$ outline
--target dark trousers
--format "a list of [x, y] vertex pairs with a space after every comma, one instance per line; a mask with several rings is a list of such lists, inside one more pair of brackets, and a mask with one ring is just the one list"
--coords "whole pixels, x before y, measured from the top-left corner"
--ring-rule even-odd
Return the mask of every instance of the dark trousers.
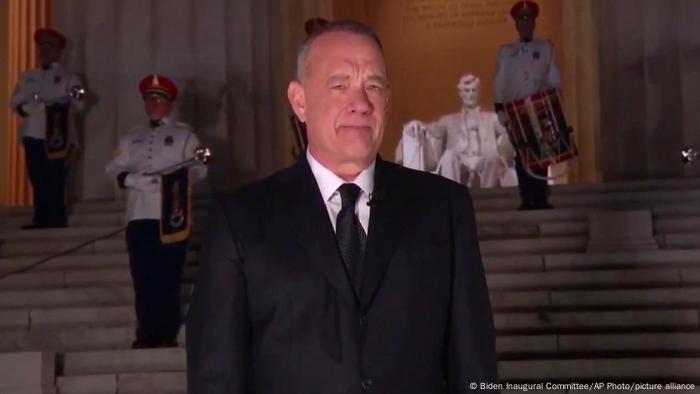
[[[521, 201], [524, 208], [540, 208], [548, 203], [549, 188], [547, 181], [534, 178], [527, 173], [524, 168], [520, 158], [516, 156], [515, 164]], [[533, 170], [532, 172], [537, 175], [543, 177], [547, 177], [547, 169], [543, 169], [541, 170]]]
[[46, 153], [44, 140], [25, 137], [22, 140], [25, 152], [26, 165], [33, 191], [34, 207], [33, 223], [37, 225], [58, 226], [65, 226], [67, 222], [67, 216], [65, 199], [66, 169], [65, 159], [48, 160]]
[[181, 302], [180, 293], [182, 273], [187, 251], [187, 240], [163, 245], [160, 240], [159, 220], [135, 220], [128, 223], [126, 237], [130, 261], [130, 266], [135, 292], [135, 306], [138, 323], [136, 333], [136, 340], [151, 344], [156, 344], [176, 339], [181, 323]]

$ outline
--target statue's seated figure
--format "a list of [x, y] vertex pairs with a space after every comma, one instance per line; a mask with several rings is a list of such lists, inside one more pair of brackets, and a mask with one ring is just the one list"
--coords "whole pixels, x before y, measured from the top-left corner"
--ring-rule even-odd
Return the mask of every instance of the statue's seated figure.
[[483, 111], [478, 107], [479, 79], [472, 75], [464, 75], [459, 81], [457, 87], [462, 103], [462, 108], [460, 112], [449, 114], [432, 123], [425, 123], [415, 120], [407, 123], [404, 127], [401, 140], [396, 149], [396, 162], [410, 168], [436, 173], [470, 187], [478, 185], [483, 188], [502, 186], [517, 186], [517, 178], [513, 165], [515, 153], [505, 129], [499, 122], [495, 112]]

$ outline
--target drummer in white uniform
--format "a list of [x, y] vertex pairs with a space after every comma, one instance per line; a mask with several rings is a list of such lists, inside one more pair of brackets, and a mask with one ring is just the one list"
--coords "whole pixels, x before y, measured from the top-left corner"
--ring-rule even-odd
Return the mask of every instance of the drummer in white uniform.
[[120, 188], [128, 190], [126, 219], [128, 223], [126, 238], [135, 293], [135, 302], [138, 324], [133, 348], [171, 347], [177, 345], [176, 338], [181, 324], [180, 299], [180, 283], [187, 250], [190, 216], [189, 185], [206, 177], [207, 169], [204, 165], [197, 165], [175, 172], [184, 173], [186, 180], [169, 187], [169, 175], [160, 175], [162, 169], [168, 169], [194, 157], [199, 141], [196, 135], [188, 125], [169, 119], [178, 92], [174, 83], [162, 75], [149, 75], [140, 82], [139, 87], [149, 119], [149, 125], [137, 127], [121, 138], [113, 159], [106, 168], [107, 176], [116, 180]]
[[[538, 39], [533, 36], [536, 23], [536, 19], [539, 14], [539, 6], [533, 1], [526, 0], [517, 2], [511, 9], [511, 15], [515, 22], [515, 26], [519, 36], [519, 41], [501, 46], [498, 53], [497, 70], [494, 82], [494, 98], [497, 103], [506, 103], [522, 99], [539, 92], [554, 88], [559, 89], [561, 84], [560, 73], [556, 63], [556, 51], [551, 41], [544, 39]], [[521, 199], [520, 209], [524, 210], [537, 209], [552, 209], [547, 200], [549, 192], [546, 180], [537, 179], [532, 177], [524, 170], [522, 160], [516, 157], [516, 168]], [[534, 175], [546, 178], [548, 169], [533, 170]], [[507, 119], [501, 118], [502, 123], [506, 123]]]

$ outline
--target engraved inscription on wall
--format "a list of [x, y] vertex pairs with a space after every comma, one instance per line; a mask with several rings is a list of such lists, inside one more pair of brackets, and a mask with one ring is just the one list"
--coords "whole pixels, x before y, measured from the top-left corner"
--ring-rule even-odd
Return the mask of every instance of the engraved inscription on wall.
[[427, 31], [473, 28], [503, 24], [510, 22], [509, 12], [514, 0], [403, 0], [404, 4], [402, 17], [404, 25], [421, 28]]

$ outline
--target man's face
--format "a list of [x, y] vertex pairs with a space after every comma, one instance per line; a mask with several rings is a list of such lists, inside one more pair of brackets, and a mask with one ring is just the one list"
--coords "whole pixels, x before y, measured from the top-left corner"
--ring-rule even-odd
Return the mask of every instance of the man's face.
[[475, 79], [467, 80], [463, 78], [460, 82], [458, 86], [458, 91], [464, 107], [469, 108], [475, 108], [478, 104], [479, 86]]
[[534, 31], [536, 24], [535, 20], [530, 13], [525, 12], [519, 14], [515, 21], [516, 29], [521, 41], [531, 41], [533, 37]]
[[49, 37], [41, 38], [37, 44], [38, 57], [42, 65], [49, 65], [60, 60], [62, 53], [62, 49], [60, 45], [56, 40]]
[[370, 38], [347, 32], [328, 32], [318, 37], [312, 42], [300, 81], [291, 82], [288, 89], [288, 97], [296, 114], [306, 125], [310, 153], [322, 164], [337, 173], [355, 174], [367, 167], [375, 158], [384, 133], [388, 108], [389, 86], [384, 58], [378, 46]]
[[144, 104], [146, 113], [150, 120], [157, 121], [169, 116], [172, 110], [172, 102], [164, 96], [157, 94], [147, 94], [144, 98]]

